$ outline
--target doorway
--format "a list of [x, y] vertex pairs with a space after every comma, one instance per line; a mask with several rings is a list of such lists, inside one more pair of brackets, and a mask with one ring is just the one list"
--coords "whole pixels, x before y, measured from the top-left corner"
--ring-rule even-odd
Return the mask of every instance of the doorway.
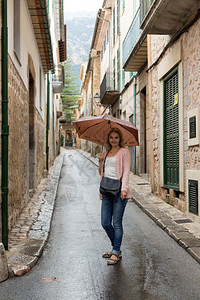
[[36, 153], [35, 134], [35, 105], [34, 96], [35, 98], [34, 87], [35, 85], [34, 80], [31, 74], [31, 72], [29, 72], [29, 189], [34, 189], [34, 188], [36, 184]]
[[141, 91], [140, 100], [140, 174], [146, 174], [147, 172], [147, 116], [146, 97], [146, 88], [145, 88]]

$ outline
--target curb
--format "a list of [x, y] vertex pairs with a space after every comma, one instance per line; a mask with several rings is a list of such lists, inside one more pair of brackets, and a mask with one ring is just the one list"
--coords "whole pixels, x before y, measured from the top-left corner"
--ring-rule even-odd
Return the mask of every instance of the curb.
[[[184, 249], [200, 264], [200, 239], [196, 237], [185, 228], [179, 224], [176, 223], [173, 219], [168, 216], [163, 212], [151, 204], [143, 202], [143, 198], [135, 189], [131, 188], [132, 196], [131, 200], [147, 215], [163, 230], [172, 238]], [[80, 153], [97, 166], [98, 166], [97, 159], [91, 157], [91, 154], [80, 149], [76, 149]]]
[[145, 207], [145, 205], [141, 203], [141, 197], [136, 191], [132, 189], [132, 201], [147, 215], [162, 229], [172, 238], [184, 249], [199, 263], [200, 263], [200, 239], [197, 238], [186, 229], [182, 226], [177, 224], [173, 220], [158, 209], [148, 206]]
[[9, 277], [17, 276], [21, 276], [30, 271], [30, 269], [34, 267], [37, 262], [42, 254], [47, 241], [48, 241], [51, 225], [57, 192], [58, 185], [59, 181], [64, 158], [64, 154], [61, 153], [57, 158], [57, 161], [52, 175], [49, 179], [46, 189], [46, 193], [44, 198], [43, 203], [39, 212], [37, 220], [33, 223], [28, 234], [28, 238], [23, 239], [23, 240], [9, 251], [7, 251]]

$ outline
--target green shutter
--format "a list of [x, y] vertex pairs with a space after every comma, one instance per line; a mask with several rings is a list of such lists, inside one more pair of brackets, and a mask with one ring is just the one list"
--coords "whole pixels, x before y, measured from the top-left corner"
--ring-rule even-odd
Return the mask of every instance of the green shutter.
[[193, 213], [194, 214], [198, 215], [198, 181], [196, 180], [189, 180], [188, 183], [189, 205], [189, 212]]
[[194, 117], [190, 117], [189, 120], [189, 137], [192, 138], [196, 138], [196, 116], [192, 116]]
[[170, 188], [175, 190], [179, 190], [179, 120], [178, 85], [178, 71], [176, 68], [171, 74], [164, 79], [164, 181], [165, 187]]
[[122, 9], [124, 12], [125, 8], [125, 0], [122, 0]]

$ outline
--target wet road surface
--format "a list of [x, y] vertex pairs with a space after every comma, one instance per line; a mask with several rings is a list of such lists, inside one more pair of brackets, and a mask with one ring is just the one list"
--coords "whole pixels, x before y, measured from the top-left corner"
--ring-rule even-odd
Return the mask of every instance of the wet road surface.
[[74, 300], [85, 299], [92, 300], [101, 299], [110, 300], [169, 299], [200, 299], [200, 265], [183, 249], [138, 208], [131, 200], [127, 203], [124, 219], [124, 235], [122, 248], [123, 256], [122, 260], [115, 266], [107, 266], [106, 260], [101, 257], [102, 252], [110, 250], [110, 245], [107, 237], [100, 224], [100, 212], [101, 202], [98, 197], [99, 177], [97, 167], [75, 150], [66, 150], [57, 197], [49, 241], [44, 252], [37, 265], [26, 276], [10, 279], [0, 284], [0, 300], [22, 300], [26, 299], [41, 300], [45, 299]]

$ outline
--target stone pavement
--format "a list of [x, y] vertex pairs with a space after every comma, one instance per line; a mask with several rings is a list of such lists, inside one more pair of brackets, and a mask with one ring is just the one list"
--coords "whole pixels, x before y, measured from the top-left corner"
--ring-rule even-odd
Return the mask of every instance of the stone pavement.
[[7, 252], [6, 250], [8, 264], [9, 276], [19, 276], [24, 274], [30, 270], [36, 263], [41, 255], [49, 235], [55, 200], [56, 198], [57, 189], [64, 156], [62, 152], [56, 159], [53, 166], [49, 170], [48, 177], [43, 179], [19, 217], [15, 225], [10, 232], [8, 240], [9, 248]]
[[[189, 217], [184, 213], [172, 206], [167, 203], [152, 193], [150, 183], [146, 180], [130, 172], [130, 178], [129, 182], [132, 193], [132, 200], [159, 226], [170, 236], [182, 247], [195, 259], [200, 263], [200, 222], [195, 221], [195, 218]], [[93, 162], [94, 164], [98, 166], [98, 159], [91, 157], [91, 154], [82, 150], [77, 150], [83, 155]]]

